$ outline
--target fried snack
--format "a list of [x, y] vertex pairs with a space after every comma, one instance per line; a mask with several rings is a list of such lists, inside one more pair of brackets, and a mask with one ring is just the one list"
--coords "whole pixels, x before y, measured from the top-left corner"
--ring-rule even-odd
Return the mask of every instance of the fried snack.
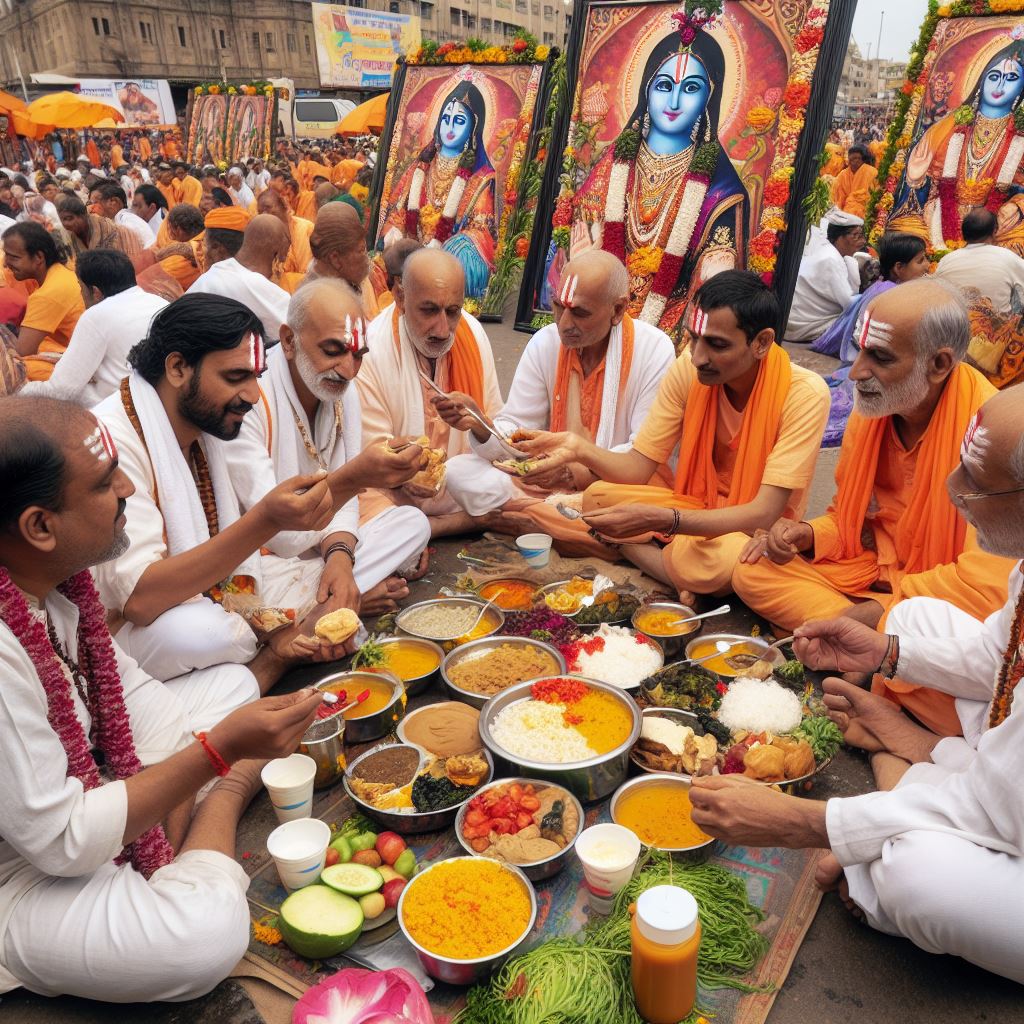
[[816, 766], [812, 748], [806, 741], [799, 741], [795, 747], [784, 753], [784, 770], [786, 779], [795, 779], [814, 772]]
[[445, 449], [439, 448], [434, 449], [430, 447], [429, 437], [421, 436], [414, 441], [423, 448], [427, 456], [427, 466], [421, 470], [408, 482], [408, 486], [422, 492], [434, 495], [438, 494], [444, 485], [446, 470], [445, 465], [446, 453]]
[[362, 801], [373, 806], [377, 806], [377, 801], [386, 794], [390, 793], [396, 788], [390, 783], [371, 783], [354, 776], [349, 776], [349, 784], [354, 794]]
[[350, 609], [343, 608], [322, 616], [316, 623], [314, 630], [316, 636], [327, 641], [332, 644], [339, 644], [345, 642], [355, 634], [359, 627], [360, 621], [356, 613]]
[[785, 768], [785, 753], [781, 748], [770, 745], [759, 745], [748, 750], [744, 760], [744, 775], [758, 781], [775, 783], [784, 781], [786, 777]]
[[445, 774], [454, 785], [475, 787], [481, 784], [488, 775], [489, 767], [484, 758], [478, 754], [450, 756], [445, 761]]

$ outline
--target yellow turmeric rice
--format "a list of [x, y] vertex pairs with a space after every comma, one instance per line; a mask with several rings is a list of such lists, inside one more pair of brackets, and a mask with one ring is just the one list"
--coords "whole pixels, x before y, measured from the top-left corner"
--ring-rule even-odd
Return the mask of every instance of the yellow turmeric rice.
[[441, 863], [413, 881], [404, 897], [402, 908], [402, 921], [412, 939], [429, 952], [457, 960], [470, 960], [493, 955], [508, 947], [521, 937], [530, 920], [530, 900], [520, 879], [498, 863], [480, 859], [458, 858]]

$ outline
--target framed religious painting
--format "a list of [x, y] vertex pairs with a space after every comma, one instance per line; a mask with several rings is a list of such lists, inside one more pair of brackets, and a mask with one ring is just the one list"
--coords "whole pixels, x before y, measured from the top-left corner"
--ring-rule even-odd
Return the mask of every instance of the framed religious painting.
[[372, 191], [376, 199], [370, 219], [370, 247], [378, 251], [403, 236], [442, 248], [456, 256], [466, 270], [466, 308], [475, 313], [492, 312], [499, 319], [504, 299], [518, 284], [530, 224], [524, 224], [526, 170], [533, 153], [538, 120], [543, 113], [549, 50], [524, 35], [505, 48], [426, 44], [400, 64], [390, 99]]
[[[986, 209], [996, 216], [995, 243], [1024, 256], [1024, 3], [975, 0], [940, 7], [932, 3], [913, 52], [879, 169], [878, 184], [866, 213], [873, 242], [887, 231], [909, 232], [925, 239], [934, 262], [965, 245], [961, 222], [972, 209]], [[973, 331], [968, 357], [998, 388], [1024, 381], [1024, 290], [1014, 289], [1009, 303], [997, 309], [989, 298], [974, 290], [966, 294]]]
[[267, 159], [271, 153], [277, 114], [277, 103], [273, 86], [261, 91], [253, 87], [240, 87], [230, 98], [227, 123], [225, 159], [232, 164], [251, 158]]
[[[277, 107], [278, 91], [269, 82], [229, 85], [218, 83], [196, 86], [189, 95], [185, 160], [194, 165], [212, 164], [216, 166], [232, 164], [250, 157], [268, 158], [272, 152], [277, 123]], [[284, 99], [286, 90], [280, 90]]]
[[790, 302], [804, 239], [799, 197], [809, 192], [817, 172], [816, 159], [829, 123], [855, 6], [851, 0], [710, 0], [609, 2], [593, 0], [578, 7], [568, 51], [570, 104], [554, 130], [551, 150], [563, 156], [548, 167], [543, 194], [549, 198], [533, 236], [517, 317], [517, 328], [534, 329], [550, 319], [552, 299], [566, 261], [592, 248], [602, 248], [622, 258], [630, 274], [632, 314], [679, 338], [685, 327], [691, 298], [702, 282], [724, 269], [752, 269], [777, 288], [785, 310]]
[[223, 87], [213, 86], [216, 91], [211, 93], [208, 88], [199, 86], [191, 94], [184, 159], [190, 164], [197, 166], [208, 164], [218, 165], [225, 161], [228, 108], [229, 97]]

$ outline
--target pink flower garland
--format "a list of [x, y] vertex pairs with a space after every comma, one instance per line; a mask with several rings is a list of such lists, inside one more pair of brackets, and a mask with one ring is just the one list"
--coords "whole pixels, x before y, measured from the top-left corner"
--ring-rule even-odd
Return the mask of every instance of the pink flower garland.
[[[122, 687], [104, 611], [89, 571], [80, 572], [57, 589], [79, 608], [78, 642], [79, 664], [95, 698], [97, 744], [116, 780], [124, 780], [143, 770], [134, 745]], [[43, 623], [32, 616], [24, 596], [13, 583], [6, 569], [0, 566], [0, 616], [31, 659], [47, 697], [49, 722], [67, 753], [68, 775], [79, 778], [85, 790], [95, 789], [103, 783], [73, 703], [71, 685], [52, 646]], [[175, 857], [162, 828], [158, 824], [123, 849], [115, 863], [129, 862], [147, 878]]]

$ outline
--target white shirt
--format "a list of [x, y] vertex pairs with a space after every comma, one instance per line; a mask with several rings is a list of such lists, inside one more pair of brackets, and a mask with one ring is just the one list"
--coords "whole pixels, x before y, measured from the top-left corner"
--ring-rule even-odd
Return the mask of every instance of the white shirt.
[[[248, 511], [278, 484], [295, 475], [316, 473], [322, 466], [306, 449], [296, 418], [328, 469], [333, 471], [361, 452], [360, 402], [356, 387], [350, 383], [343, 397], [341, 428], [337, 429], [333, 405], [320, 403], [312, 427], [298, 399], [289, 375], [289, 363], [280, 345], [268, 352], [268, 370], [259, 381], [263, 398], [243, 420], [241, 432], [225, 449], [230, 474], [242, 512]], [[359, 497], [354, 497], [339, 509], [327, 527], [319, 532], [297, 531], [277, 533], [266, 545], [274, 554], [285, 557], [302, 555], [311, 551], [318, 555], [320, 542], [330, 534], [344, 532], [359, 537]]]
[[136, 286], [111, 296], [84, 311], [75, 328], [66, 351], [56, 365], [46, 386], [75, 391], [86, 405], [93, 406], [117, 390], [121, 381], [128, 373], [127, 356], [133, 346], [147, 336], [153, 317], [169, 304], [163, 299]]
[[[951, 834], [988, 849], [1024, 857], [1024, 796], [1019, 784], [1024, 772], [1024, 700], [1016, 699], [1008, 718], [999, 727], [982, 732], [974, 750], [965, 738], [953, 737], [939, 741], [932, 753], [932, 763], [913, 764], [896, 790], [828, 801], [826, 815], [829, 842], [840, 863], [847, 865], [878, 860], [886, 841], [902, 833], [919, 830]], [[1006, 606], [986, 619], [983, 630], [975, 635], [925, 638], [901, 637], [898, 671], [902, 679], [976, 702], [991, 703], [1024, 580], [1019, 563], [1012, 572]]]
[[786, 340], [799, 341], [815, 341], [849, 305], [860, 292], [859, 266], [853, 257], [844, 258], [821, 230], [815, 226], [801, 263], [788, 324], [785, 333]]
[[287, 310], [290, 298], [288, 293], [262, 275], [242, 266], [235, 257], [216, 263], [196, 280], [189, 289], [189, 293], [207, 293], [236, 299], [248, 307], [263, 323], [268, 341], [272, 343], [279, 339], [281, 325], [287, 321]]
[[128, 209], [122, 209], [114, 216], [114, 222], [131, 230], [137, 237], [143, 249], [149, 248], [156, 242], [157, 236], [151, 225]]
[[975, 289], [990, 300], [995, 313], [1004, 317], [1014, 312], [1013, 303], [1015, 290], [1019, 309], [1015, 312], [1024, 312], [1024, 259], [1008, 249], [994, 244], [977, 243], [949, 253], [940, 260], [934, 275], [962, 290]]
[[270, 173], [265, 169], [257, 174], [255, 171], [250, 171], [246, 179], [246, 183], [253, 192], [258, 194], [265, 190], [269, 185], [270, 177]]
[[228, 190], [235, 204], [246, 210], [255, 202], [255, 196], [251, 188], [243, 181], [239, 189], [229, 187]]
[[[49, 876], [76, 877], [90, 874], [120, 854], [128, 809], [126, 783], [114, 780], [86, 792], [79, 779], [67, 776], [67, 754], [48, 720], [46, 695], [30, 657], [5, 624], [0, 621], [0, 737], [0, 778], [4, 779], [3, 798], [0, 802], [0, 950], [11, 914], [23, 893]], [[185, 709], [168, 689], [148, 676], [114, 644], [114, 648], [137, 752], [144, 766], [162, 761], [191, 742]], [[78, 608], [55, 590], [46, 598], [45, 607], [58, 638], [71, 658], [77, 659]], [[88, 736], [91, 719], [74, 686], [69, 686], [77, 716]], [[0, 965], [0, 993], [20, 984]]]
[[[634, 345], [628, 379], [622, 391], [622, 400], [615, 403], [614, 424], [611, 433], [611, 450], [622, 451], [628, 450], [636, 433], [644, 421], [656, 397], [662, 379], [675, 360], [675, 351], [669, 337], [654, 326], [638, 320], [634, 322]], [[550, 430], [552, 397], [555, 391], [558, 361], [562, 348], [556, 324], [550, 324], [533, 335], [522, 354], [505, 405], [495, 419], [529, 430]], [[481, 445], [470, 432], [470, 444], [476, 452], [489, 461], [505, 458], [504, 450], [492, 439]]]

